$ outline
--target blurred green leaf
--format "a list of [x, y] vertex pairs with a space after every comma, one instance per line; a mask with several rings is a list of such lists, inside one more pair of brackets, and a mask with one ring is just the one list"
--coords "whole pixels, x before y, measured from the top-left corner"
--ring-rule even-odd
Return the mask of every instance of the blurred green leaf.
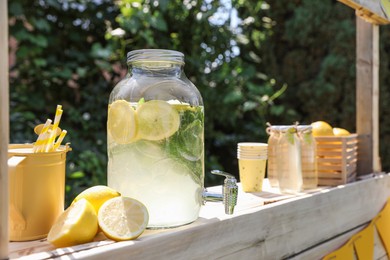
[[98, 58], [108, 59], [110, 57], [111, 53], [110, 49], [108, 48], [103, 48], [101, 44], [99, 43], [95, 43], [92, 45], [92, 49], [91, 53], [93, 57]]
[[14, 16], [18, 16], [23, 15], [23, 7], [21, 3], [16, 1], [9, 1], [9, 9], [10, 17]]
[[32, 25], [38, 29], [42, 31], [49, 32], [51, 28], [49, 23], [46, 19], [42, 18], [37, 18], [39, 19], [32, 19]]
[[35, 65], [39, 67], [43, 67], [47, 65], [47, 63], [45, 59], [41, 58], [36, 58], [38, 59], [34, 59], [33, 61]]
[[77, 171], [72, 173], [69, 175], [70, 180], [71, 179], [77, 179], [85, 177], [85, 176], [84, 172], [80, 171]]
[[151, 21], [151, 26], [161, 31], [166, 32], [168, 28], [166, 23], [161, 13], [160, 12], [156, 12], [151, 18], [150, 23]]

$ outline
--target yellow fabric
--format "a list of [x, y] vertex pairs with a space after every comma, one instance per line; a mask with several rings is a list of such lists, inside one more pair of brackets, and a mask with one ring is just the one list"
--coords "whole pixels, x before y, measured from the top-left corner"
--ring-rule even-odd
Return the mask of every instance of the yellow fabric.
[[375, 217], [373, 221], [378, 232], [380, 236], [382, 242], [385, 248], [388, 255], [390, 255], [390, 203], [390, 199], [388, 199], [387, 203], [383, 210]]
[[352, 242], [348, 242], [340, 248], [328, 255], [323, 258], [325, 260], [334, 260], [338, 259], [341, 260], [354, 260], [354, 249], [353, 244]]
[[351, 240], [353, 242], [354, 246], [358, 259], [373, 259], [374, 255], [374, 226], [371, 222], [367, 227], [352, 237]]
[[361, 260], [370, 259], [374, 259], [374, 226], [376, 229], [380, 237], [382, 243], [388, 255], [390, 255], [390, 197], [385, 206], [377, 216], [370, 222], [368, 226], [350, 238], [343, 246], [329, 254], [324, 257], [323, 260], [347, 260], [356, 258]]

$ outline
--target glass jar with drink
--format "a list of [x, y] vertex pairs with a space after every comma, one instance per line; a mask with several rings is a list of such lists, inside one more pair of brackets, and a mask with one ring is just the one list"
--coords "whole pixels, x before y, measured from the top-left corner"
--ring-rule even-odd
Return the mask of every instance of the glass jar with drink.
[[302, 169], [303, 189], [313, 189], [317, 187], [318, 183], [317, 161], [316, 144], [315, 138], [313, 137], [312, 130], [312, 125], [299, 125], [297, 127], [298, 135], [300, 140], [301, 148], [301, 159]]
[[278, 150], [277, 152], [278, 147], [278, 143], [280, 135], [280, 127], [278, 126], [272, 126], [270, 125], [266, 130], [269, 136], [268, 141], [268, 154], [267, 173], [267, 177], [272, 188], [273, 187], [277, 187], [279, 186], [278, 181], [277, 160]]
[[178, 226], [192, 222], [197, 219], [202, 202], [204, 175], [204, 113], [202, 97], [196, 87], [188, 80], [183, 71], [184, 61], [184, 55], [180, 52], [168, 50], [149, 49], [129, 52], [127, 58], [129, 69], [127, 76], [116, 85], [110, 96], [108, 110], [107, 128], [108, 156], [108, 185], [117, 190], [124, 196], [132, 197], [144, 203], [148, 210], [150, 216], [148, 228], [162, 228]]
[[280, 126], [280, 136], [278, 140], [277, 149], [277, 167], [279, 188], [281, 192], [286, 193], [297, 193], [301, 191], [303, 183], [302, 176], [301, 153], [301, 149], [300, 142], [299, 138], [297, 134], [297, 129], [295, 125], [289, 126]]

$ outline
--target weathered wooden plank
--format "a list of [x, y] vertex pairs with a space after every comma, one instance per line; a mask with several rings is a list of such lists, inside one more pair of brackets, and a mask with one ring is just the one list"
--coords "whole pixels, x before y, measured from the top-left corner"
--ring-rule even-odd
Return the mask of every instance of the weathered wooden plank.
[[9, 102], [8, 59], [8, 22], [7, 1], [0, 1], [0, 210], [0, 259], [4, 259], [8, 258], [8, 181], [7, 154], [9, 138]]
[[[304, 259], [318, 259], [342, 245], [352, 235], [375, 217], [384, 206], [390, 194], [390, 175], [383, 175], [376, 177], [332, 188], [325, 188], [315, 193], [300, 194], [296, 197], [282, 196], [271, 190], [254, 194], [240, 193], [241, 197], [234, 215], [224, 215], [222, 205], [218, 203], [208, 203], [202, 209], [200, 219], [193, 224], [174, 229], [155, 231], [149, 231], [138, 240], [125, 242], [102, 245], [91, 249], [91, 245], [76, 247], [60, 249], [41, 253], [47, 256], [65, 254], [67, 258], [94, 259], [105, 259], [109, 258], [122, 259], [216, 259], [220, 258], [231, 259], [239, 257], [245, 259], [281, 259], [285, 258]], [[30, 255], [28, 259], [37, 259], [39, 255]], [[270, 203], [273, 199], [279, 201]], [[311, 257], [299, 257], [307, 255]]]
[[381, 167], [379, 153], [379, 64], [379, 27], [366, 22], [357, 17], [356, 22], [357, 31], [356, 38], [357, 43], [356, 54], [357, 58], [356, 62], [356, 73], [357, 77], [356, 82], [356, 123], [359, 140], [358, 147], [358, 160], [357, 169], [358, 175], [366, 174], [372, 172], [381, 172]]
[[339, 1], [352, 8], [356, 10], [356, 15], [361, 17], [363, 19], [370, 23], [384, 25], [390, 23], [390, 22], [386, 14], [381, 7], [381, 5], [380, 0], [339, 0]]

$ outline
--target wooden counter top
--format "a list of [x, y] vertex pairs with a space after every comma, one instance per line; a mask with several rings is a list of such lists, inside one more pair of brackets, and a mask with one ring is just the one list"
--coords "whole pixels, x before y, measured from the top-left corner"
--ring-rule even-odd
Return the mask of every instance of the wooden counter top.
[[[336, 187], [322, 187], [293, 196], [280, 194], [277, 189], [270, 189], [266, 181], [264, 185], [264, 192], [256, 193], [249, 193], [239, 192], [238, 204], [233, 215], [225, 215], [222, 203], [214, 202], [208, 202], [202, 207], [199, 219], [191, 224], [176, 228], [160, 230], [147, 230], [137, 240], [122, 242], [114, 242], [105, 238], [104, 234], [99, 234], [93, 242], [73, 247], [56, 249], [51, 246], [45, 239], [27, 242], [10, 242], [10, 259], [18, 258], [25, 259], [44, 259], [60, 257], [64, 259], [220, 259], [318, 259], [338, 248], [354, 234], [361, 230], [382, 209], [390, 195], [390, 175], [384, 174], [349, 184]], [[386, 254], [376, 234], [375, 243], [375, 259], [386, 258]], [[220, 187], [211, 187], [208, 191], [220, 191]]]

